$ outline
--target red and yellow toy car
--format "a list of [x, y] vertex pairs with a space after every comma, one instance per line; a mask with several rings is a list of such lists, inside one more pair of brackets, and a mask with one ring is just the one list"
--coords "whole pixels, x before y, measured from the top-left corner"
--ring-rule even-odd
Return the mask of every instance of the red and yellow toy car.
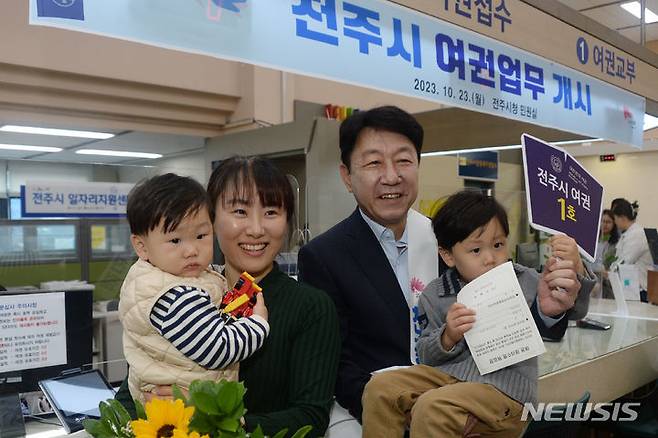
[[254, 278], [246, 272], [243, 272], [231, 291], [227, 292], [224, 296], [220, 305], [220, 311], [227, 313], [236, 318], [247, 317], [253, 315], [253, 308], [256, 303], [256, 295], [262, 291], [262, 288], [257, 285]]

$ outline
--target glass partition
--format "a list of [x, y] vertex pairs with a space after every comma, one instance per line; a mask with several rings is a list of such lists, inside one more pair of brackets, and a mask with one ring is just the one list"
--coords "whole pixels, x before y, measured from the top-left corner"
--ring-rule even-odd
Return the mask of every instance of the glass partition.
[[40, 287], [43, 282], [54, 281], [84, 280], [95, 285], [94, 298], [97, 300], [117, 299], [119, 295], [120, 286], [127, 271], [136, 258], [130, 244], [129, 227], [125, 219], [69, 219], [63, 220], [51, 219], [0, 221], [0, 285], [11, 288]]
[[115, 223], [93, 223], [90, 225], [91, 241], [91, 253], [92, 259], [96, 260], [101, 258], [128, 255], [132, 254], [132, 248], [130, 242], [130, 229], [127, 221], [119, 221]]
[[0, 225], [0, 257], [7, 256], [14, 254], [18, 254], [23, 252], [25, 247], [24, 242], [24, 238], [23, 227], [15, 225]]
[[94, 295], [96, 300], [106, 300], [118, 298], [121, 285], [128, 270], [136, 258], [130, 242], [130, 231], [128, 221], [124, 218], [119, 219], [97, 219], [85, 221], [85, 228], [88, 233], [88, 241], [86, 245], [89, 254], [87, 258], [88, 274], [89, 281], [96, 286]]
[[36, 250], [43, 254], [53, 252], [75, 252], [76, 248], [76, 226], [72, 224], [57, 225], [49, 224], [47, 225], [35, 225], [35, 243], [34, 245]]
[[14, 262], [44, 262], [68, 260], [75, 260], [79, 258], [79, 249], [78, 245], [79, 233], [77, 221], [73, 220], [50, 220], [46, 221], [34, 220], [22, 220], [20, 221], [0, 221], [0, 262], [9, 258]]

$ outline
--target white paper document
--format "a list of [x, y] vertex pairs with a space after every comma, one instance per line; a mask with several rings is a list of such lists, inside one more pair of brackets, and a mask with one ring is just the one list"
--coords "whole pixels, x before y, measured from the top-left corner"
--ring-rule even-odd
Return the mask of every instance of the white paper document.
[[474, 310], [476, 321], [472, 328], [465, 334], [465, 339], [479, 371], [483, 375], [539, 355], [546, 351], [542, 340], [518, 281], [511, 262], [507, 262], [482, 275], [462, 288], [457, 297], [457, 301]]

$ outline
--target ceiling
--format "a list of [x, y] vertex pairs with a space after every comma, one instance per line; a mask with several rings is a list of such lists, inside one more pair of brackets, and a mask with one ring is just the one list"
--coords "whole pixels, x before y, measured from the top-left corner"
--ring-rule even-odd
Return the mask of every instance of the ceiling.
[[[102, 131], [114, 133], [115, 137], [105, 140], [101, 140], [43, 135], [11, 133], [0, 131], [0, 144], [16, 144], [59, 147], [65, 150], [55, 153], [50, 153], [23, 151], [0, 150], [0, 160], [32, 160], [49, 162], [118, 165], [156, 165], [162, 160], [204, 151], [205, 147], [205, 138], [200, 136], [176, 135], [129, 131], [114, 131], [105, 129]], [[455, 108], [445, 108], [415, 115], [425, 130], [425, 152], [488, 147], [518, 144], [521, 133], [528, 133], [550, 142], [582, 139], [585, 143], [562, 146], [574, 156], [596, 155], [612, 153], [630, 153], [640, 151], [634, 147], [606, 141], [588, 143], [586, 137], [491, 115]], [[163, 155], [159, 160], [76, 154], [75, 151], [82, 148], [155, 153]], [[658, 127], [645, 132], [644, 152], [658, 150]], [[47, 127], [73, 129], [69, 126], [49, 126]], [[513, 161], [519, 157], [512, 153], [513, 157]], [[0, 126], [6, 124], [0, 119]]]
[[[624, 36], [639, 44], [640, 42], [640, 20], [621, 8], [620, 4], [625, 3], [632, 0], [615, 1], [609, 0], [557, 0], [563, 4], [600, 23], [607, 27], [617, 31]], [[646, 37], [646, 41], [658, 40], [658, 23], [645, 24]], [[658, 14], [658, 0], [646, 0], [646, 7], [654, 12]]]
[[[113, 133], [114, 137], [104, 140], [31, 134], [23, 134], [0, 131], [0, 144], [10, 144], [44, 146], [49, 146], [63, 148], [62, 152], [50, 153], [28, 151], [0, 150], [0, 160], [33, 160], [53, 162], [123, 165], [148, 165], [151, 159], [76, 154], [75, 151], [81, 149], [97, 149], [155, 153], [163, 155], [163, 159], [171, 158], [204, 150], [205, 138], [198, 136], [164, 134], [130, 131], [120, 131], [103, 129], [102, 132]], [[75, 127], [47, 126], [53, 128], [76, 129]], [[0, 119], [0, 127], [5, 124]]]
[[[658, 151], [658, 127], [644, 132], [644, 144], [642, 149], [610, 141], [599, 141], [579, 135], [496, 116], [457, 108], [445, 108], [414, 115], [423, 127], [425, 132], [423, 152], [429, 152], [513, 145], [518, 145], [523, 132], [552, 143], [568, 141], [577, 143], [559, 146], [566, 150], [573, 156], [584, 156]], [[501, 152], [501, 160], [514, 163], [521, 163], [520, 149]]]

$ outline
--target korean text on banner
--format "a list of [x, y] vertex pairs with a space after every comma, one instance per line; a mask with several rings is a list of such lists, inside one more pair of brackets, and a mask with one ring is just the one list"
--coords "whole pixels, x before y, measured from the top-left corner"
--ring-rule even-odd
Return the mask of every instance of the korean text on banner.
[[135, 184], [123, 183], [98, 183], [88, 182], [80, 184], [56, 181], [41, 181], [37, 182], [27, 182], [21, 189], [22, 217], [120, 217], [125, 216], [129, 192]]
[[[39, 16], [35, 8], [37, 0], [30, 0], [30, 23], [98, 34], [162, 47], [238, 61], [364, 86], [595, 137], [609, 139], [641, 147], [645, 99], [627, 91], [493, 39], [388, 1], [378, 0], [251, 0], [224, 2], [213, 0], [84, 0], [84, 20]], [[226, 9], [217, 5], [231, 5]]]
[[482, 151], [480, 152], [460, 153], [458, 156], [458, 176], [471, 179], [490, 181], [495, 181], [498, 179], [499, 163], [499, 156], [498, 151]]
[[523, 133], [522, 138], [524, 167], [528, 213], [530, 225], [539, 230], [554, 234], [565, 234], [575, 239], [583, 255], [590, 261], [594, 261], [598, 239], [603, 193], [603, 186], [591, 175], [570, 155], [562, 149]]

